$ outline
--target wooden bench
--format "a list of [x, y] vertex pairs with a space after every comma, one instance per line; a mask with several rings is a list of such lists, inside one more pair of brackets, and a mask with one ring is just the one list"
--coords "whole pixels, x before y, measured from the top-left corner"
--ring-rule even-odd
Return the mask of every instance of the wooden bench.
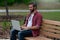
[[28, 37], [24, 38], [27, 40], [55, 40], [59, 39], [60, 40], [60, 22], [56, 21], [48, 20], [43, 20], [43, 23], [40, 30], [40, 35], [37, 37]]

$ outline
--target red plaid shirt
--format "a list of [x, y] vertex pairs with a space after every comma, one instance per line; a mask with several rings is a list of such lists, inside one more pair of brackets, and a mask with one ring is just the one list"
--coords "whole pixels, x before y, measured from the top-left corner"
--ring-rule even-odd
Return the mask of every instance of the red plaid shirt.
[[[41, 27], [42, 23], [42, 16], [39, 12], [35, 12], [32, 20], [32, 27], [35, 26], [38, 28], [39, 28], [39, 29], [33, 30], [32, 31], [33, 36], [38, 36], [40, 32], [40, 27]], [[26, 27], [28, 23], [28, 18], [30, 17], [30, 13], [26, 18], [25, 23], [26, 23]]]

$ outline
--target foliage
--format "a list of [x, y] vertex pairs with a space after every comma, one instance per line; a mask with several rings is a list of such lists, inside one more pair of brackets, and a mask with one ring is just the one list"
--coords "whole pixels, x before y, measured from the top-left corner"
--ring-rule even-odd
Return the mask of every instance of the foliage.
[[16, 0], [0, 0], [0, 6], [4, 6], [5, 5], [5, 1], [6, 1], [8, 5], [13, 5], [15, 1]]
[[30, 4], [28, 3], [33, 1], [32, 0], [23, 0], [24, 5], [25, 4]]
[[6, 1], [8, 5], [12, 5], [16, 3], [19, 4], [23, 3], [26, 4], [27, 4], [33, 0], [0, 0], [0, 6], [4, 6], [5, 5], [5, 1]]

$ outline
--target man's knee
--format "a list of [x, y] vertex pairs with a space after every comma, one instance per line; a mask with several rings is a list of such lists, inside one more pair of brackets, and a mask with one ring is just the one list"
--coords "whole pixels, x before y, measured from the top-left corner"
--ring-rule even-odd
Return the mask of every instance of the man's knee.
[[23, 33], [22, 32], [18, 32], [18, 35], [22, 35]]
[[10, 33], [11, 35], [15, 33], [15, 30], [11, 30]]
[[11, 30], [11, 33], [15, 32], [15, 30]]
[[25, 35], [24, 31], [20, 31], [22, 32], [18, 32], [18, 36], [24, 36]]

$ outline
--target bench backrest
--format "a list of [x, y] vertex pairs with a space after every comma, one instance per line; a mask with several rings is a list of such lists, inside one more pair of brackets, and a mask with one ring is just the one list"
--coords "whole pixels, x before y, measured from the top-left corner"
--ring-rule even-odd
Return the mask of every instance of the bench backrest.
[[60, 39], [60, 22], [57, 21], [45, 20], [44, 19], [41, 30], [41, 35], [51, 38], [56, 38]]

